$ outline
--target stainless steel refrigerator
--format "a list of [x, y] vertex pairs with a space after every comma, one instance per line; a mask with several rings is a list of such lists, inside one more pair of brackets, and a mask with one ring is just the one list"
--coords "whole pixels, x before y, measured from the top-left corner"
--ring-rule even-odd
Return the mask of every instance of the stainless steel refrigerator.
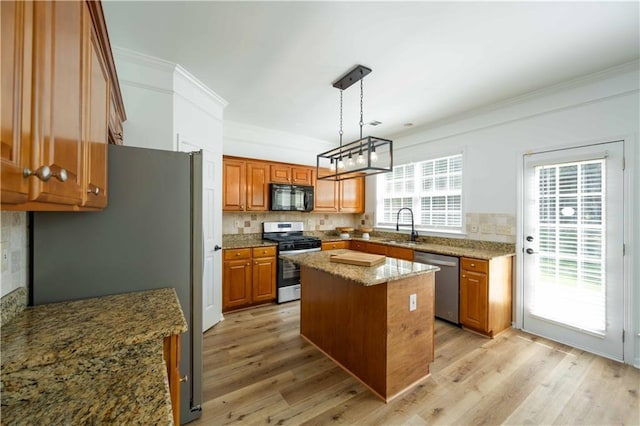
[[188, 375], [188, 380], [182, 383], [180, 417], [182, 425], [200, 417], [202, 394], [202, 263], [203, 256], [202, 225], [202, 153], [190, 154], [121, 146], [109, 145], [108, 182], [108, 206], [101, 212], [40, 212], [31, 214], [30, 297], [33, 305], [166, 287], [175, 288], [190, 330], [182, 335], [180, 369], [182, 375]]

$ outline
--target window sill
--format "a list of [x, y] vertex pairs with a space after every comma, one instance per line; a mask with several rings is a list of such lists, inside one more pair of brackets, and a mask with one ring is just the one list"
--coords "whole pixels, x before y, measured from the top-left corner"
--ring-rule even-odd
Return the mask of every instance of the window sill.
[[[417, 228], [415, 230], [419, 236], [430, 236], [439, 237], [458, 238], [463, 239], [467, 237], [467, 234], [461, 231], [452, 231], [423, 229]], [[404, 228], [397, 232], [395, 226], [375, 225], [374, 227], [374, 231], [390, 232], [409, 235], [411, 230]]]

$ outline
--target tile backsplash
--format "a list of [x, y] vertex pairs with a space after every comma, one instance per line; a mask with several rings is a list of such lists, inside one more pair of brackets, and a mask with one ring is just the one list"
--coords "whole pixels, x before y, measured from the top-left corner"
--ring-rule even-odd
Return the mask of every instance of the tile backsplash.
[[300, 221], [304, 223], [304, 227], [306, 231], [323, 231], [334, 230], [340, 226], [345, 226], [358, 227], [360, 220], [360, 215], [356, 214], [309, 213], [297, 212], [287, 212], [277, 213], [273, 212], [261, 213], [250, 212], [242, 213], [225, 212], [223, 215], [223, 234], [247, 234], [262, 233], [262, 223], [268, 221]]
[[516, 216], [511, 214], [501, 213], [467, 213], [465, 217], [466, 219], [466, 237], [473, 240], [490, 241], [509, 243], [516, 243]]
[[2, 262], [0, 287], [2, 297], [21, 287], [27, 287], [28, 251], [27, 212], [20, 212], [2, 211], [0, 218], [1, 227], [0, 240], [0, 254]]

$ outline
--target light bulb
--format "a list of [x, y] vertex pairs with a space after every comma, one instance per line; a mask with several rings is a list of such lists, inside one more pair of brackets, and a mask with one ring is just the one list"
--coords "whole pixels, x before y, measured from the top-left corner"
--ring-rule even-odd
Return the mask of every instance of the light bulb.
[[372, 163], [373, 163], [377, 162], [378, 158], [377, 154], [376, 153], [374, 149], [370, 154], [370, 159]]
[[341, 158], [338, 160], [337, 167], [339, 170], [343, 170], [345, 167], [345, 165], [342, 159]]
[[362, 165], [365, 163], [365, 159], [363, 155], [362, 150], [358, 155], [358, 156], [356, 160], [357, 164]]
[[354, 166], [354, 161], [351, 155], [352, 154], [350, 154], [347, 160], [346, 166], [350, 168]]

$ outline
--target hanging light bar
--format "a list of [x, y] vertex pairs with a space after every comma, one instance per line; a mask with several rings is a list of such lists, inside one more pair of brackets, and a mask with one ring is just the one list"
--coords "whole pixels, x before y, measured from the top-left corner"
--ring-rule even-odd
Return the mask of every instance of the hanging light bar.
[[[363, 78], [373, 70], [359, 64], [333, 83], [333, 87], [340, 89], [340, 114], [339, 147], [333, 149], [317, 155], [317, 179], [342, 180], [393, 171], [393, 162], [392, 141], [372, 136], [362, 137], [363, 123]], [[343, 91], [360, 80], [360, 139], [343, 145], [342, 137], [343, 133], [342, 125], [343, 107]]]

